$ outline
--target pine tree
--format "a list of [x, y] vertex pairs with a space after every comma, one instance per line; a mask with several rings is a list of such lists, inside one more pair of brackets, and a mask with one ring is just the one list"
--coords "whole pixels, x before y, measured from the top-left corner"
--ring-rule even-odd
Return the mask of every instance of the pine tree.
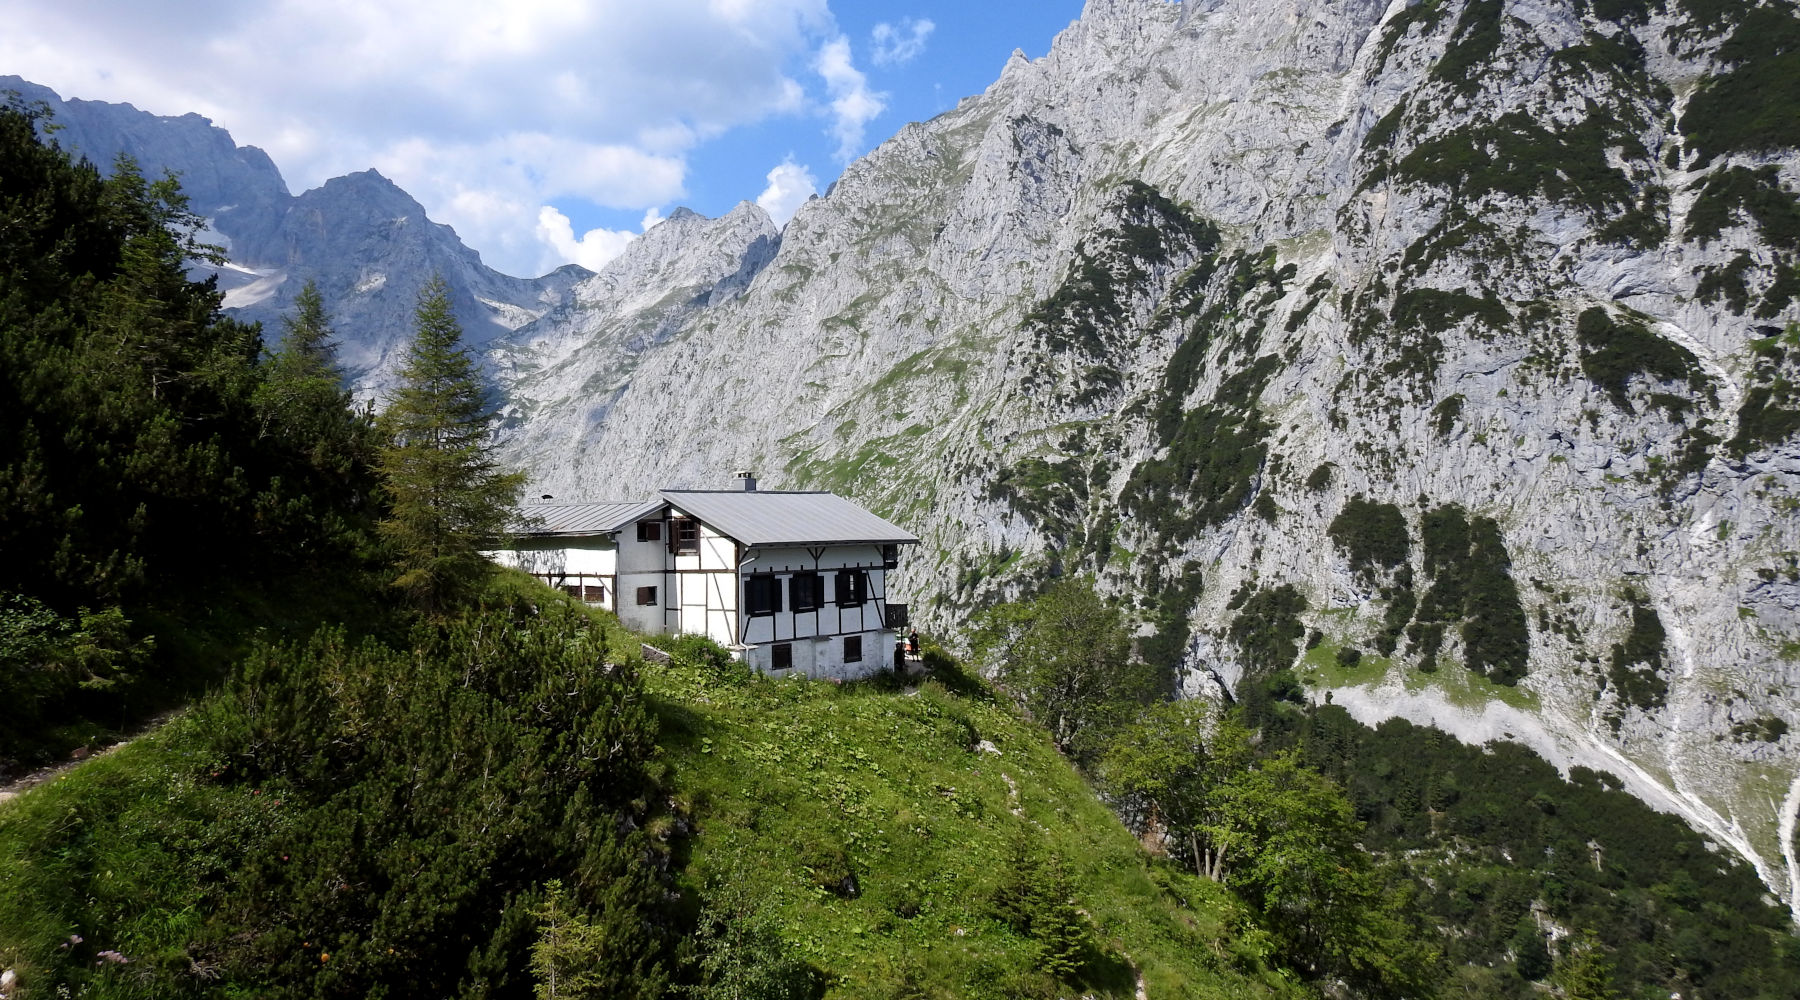
[[422, 288], [416, 312], [416, 330], [398, 390], [382, 421], [384, 444], [378, 465], [390, 499], [390, 511], [379, 530], [394, 547], [399, 574], [393, 582], [425, 613], [435, 616], [468, 601], [491, 566], [480, 551], [502, 539], [524, 480], [523, 473], [504, 471], [493, 458], [492, 417], [478, 363], [461, 344], [462, 332], [450, 309], [447, 286], [440, 276]]
[[317, 284], [309, 280], [295, 298], [293, 313], [282, 319], [283, 334], [280, 343], [267, 361], [264, 381], [257, 394], [263, 434], [289, 434], [306, 429], [320, 415], [329, 415], [335, 420], [350, 405], [349, 394], [343, 390], [343, 375], [337, 364], [330, 325]]
[[282, 339], [263, 365], [253, 401], [258, 418], [258, 443], [278, 457], [277, 478], [257, 498], [257, 524], [264, 534], [280, 541], [289, 557], [327, 562], [365, 547], [377, 443], [371, 412], [357, 409], [337, 361], [329, 317], [316, 284], [310, 279], [295, 298], [293, 313], [282, 318]]

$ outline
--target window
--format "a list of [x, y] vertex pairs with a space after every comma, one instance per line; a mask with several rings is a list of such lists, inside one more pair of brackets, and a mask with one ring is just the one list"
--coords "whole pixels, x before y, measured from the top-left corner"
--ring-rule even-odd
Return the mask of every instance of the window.
[[882, 546], [882, 557], [884, 567], [888, 569], [895, 569], [898, 565], [898, 558], [899, 548], [897, 544], [886, 544]]
[[642, 542], [651, 542], [662, 541], [662, 525], [660, 521], [639, 521], [637, 525], [637, 541]]
[[793, 610], [797, 612], [816, 610], [822, 603], [822, 579], [818, 573], [795, 573], [790, 580], [790, 592]]
[[836, 603], [841, 606], [861, 606], [868, 601], [868, 576], [863, 570], [844, 570], [836, 573], [835, 588]]
[[779, 579], [771, 574], [756, 574], [747, 578], [745, 584], [745, 605], [746, 613], [751, 615], [770, 614], [782, 611], [781, 587]]
[[862, 636], [849, 636], [844, 638], [843, 651], [843, 659], [845, 663], [854, 663], [862, 661]]
[[673, 521], [670, 543], [671, 551], [678, 555], [687, 554], [697, 554], [699, 550], [698, 540], [699, 528], [698, 522], [690, 518], [678, 518]]
[[654, 606], [658, 604], [657, 586], [646, 586], [636, 588], [637, 605], [642, 606]]
[[779, 643], [773, 645], [770, 650], [771, 660], [770, 669], [775, 670], [784, 670], [793, 667], [792, 647], [791, 643]]

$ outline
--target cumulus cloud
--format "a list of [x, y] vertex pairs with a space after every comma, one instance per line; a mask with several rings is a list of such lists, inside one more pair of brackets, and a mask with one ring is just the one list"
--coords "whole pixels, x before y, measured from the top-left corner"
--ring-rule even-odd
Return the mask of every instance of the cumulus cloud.
[[837, 157], [842, 161], [848, 161], [863, 152], [863, 138], [866, 125], [885, 110], [887, 94], [870, 91], [865, 75], [854, 66], [848, 39], [840, 35], [821, 46], [815, 65], [819, 74], [826, 82], [833, 122], [830, 133], [838, 142]]
[[928, 19], [903, 18], [897, 26], [886, 22], [878, 23], [872, 31], [873, 50], [871, 57], [873, 63], [878, 66], [901, 65], [921, 55], [929, 37], [935, 29], [935, 23]]
[[542, 240], [555, 250], [560, 258], [596, 271], [618, 256], [638, 234], [627, 231], [619, 231], [595, 228], [576, 239], [571, 221], [561, 212], [552, 206], [543, 206], [539, 211], [537, 231]]
[[757, 204], [769, 214], [777, 226], [784, 226], [799, 208], [817, 192], [819, 182], [806, 166], [796, 163], [791, 155], [767, 174], [768, 186], [756, 200]]
[[[417, 197], [436, 220], [451, 224], [497, 268], [527, 274], [552, 249], [587, 246], [587, 240], [546, 228], [540, 207], [573, 197], [614, 209], [643, 210], [682, 197], [687, 153], [729, 129], [811, 108], [791, 68], [817, 67], [819, 42], [839, 37], [826, 0], [518, 0], [500, 5], [482, 0], [270, 0], [264, 3], [188, 0], [179, 19], [143, 0], [71, 0], [11, 6], [0, 40], [0, 66], [73, 97], [129, 102], [159, 114], [201, 113], [274, 156], [294, 191], [312, 187], [333, 176], [375, 166]], [[875, 111], [845, 46], [826, 81], [831, 114], [853, 146]], [[582, 251], [592, 260], [607, 238]]]

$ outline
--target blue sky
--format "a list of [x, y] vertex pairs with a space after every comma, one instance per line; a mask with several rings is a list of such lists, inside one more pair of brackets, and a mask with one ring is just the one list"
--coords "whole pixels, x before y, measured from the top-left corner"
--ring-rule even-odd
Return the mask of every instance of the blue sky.
[[1081, 11], [1081, 0], [992, 0], [988, 2], [789, 0], [408, 0], [22, 0], [0, 38], [0, 67], [75, 98], [128, 102], [158, 114], [200, 113], [271, 154], [296, 192], [343, 173], [373, 167], [390, 176], [503, 272], [533, 275], [570, 260], [596, 267], [619, 252], [633, 235], [681, 204], [715, 217], [744, 200], [758, 201], [782, 222], [813, 188], [823, 192], [849, 162], [912, 121], [929, 119], [991, 84], [1015, 47], [1036, 59]]

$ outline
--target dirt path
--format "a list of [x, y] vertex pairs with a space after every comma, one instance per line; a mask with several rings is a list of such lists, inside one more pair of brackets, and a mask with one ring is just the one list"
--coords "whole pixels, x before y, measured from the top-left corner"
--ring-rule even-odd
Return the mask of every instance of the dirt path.
[[179, 715], [184, 709], [174, 709], [155, 716], [128, 736], [103, 748], [89, 752], [77, 751], [78, 756], [66, 761], [44, 767], [17, 778], [0, 782], [0, 804], [10, 801], [29, 789], [49, 782], [83, 764], [112, 752], [161, 727]]

